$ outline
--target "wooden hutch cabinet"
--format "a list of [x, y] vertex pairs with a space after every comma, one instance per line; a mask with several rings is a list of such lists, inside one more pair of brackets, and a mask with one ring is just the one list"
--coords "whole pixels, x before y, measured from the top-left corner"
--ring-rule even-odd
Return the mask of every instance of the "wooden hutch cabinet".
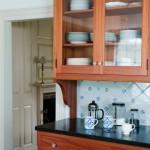
[[[77, 80], [91, 80], [114, 81], [141, 82], [150, 82], [150, 8], [150, 0], [84, 0], [83, 4], [76, 5], [79, 0], [54, 0], [54, 74], [54, 80], [61, 86], [65, 103], [70, 107], [70, 118], [76, 118], [76, 94]], [[146, 150], [149, 148], [144, 148], [132, 146], [128, 146], [123, 144], [118, 144], [81, 138], [50, 133], [38, 132], [38, 146], [39, 150], [64, 149], [72, 149], [70, 150], [79, 149], [81, 150], [86, 149], [100, 149], [104, 150], [108, 149], [117, 150]]]
[[[54, 78], [61, 80], [96, 80], [119, 81], [131, 81], [150, 82], [150, 72], [148, 69], [150, 66], [149, 60], [150, 56], [149, 48], [150, 46], [149, 42], [150, 28], [149, 22], [150, 18], [150, 1], [148, 0], [126, 0], [88, 0], [89, 5], [87, 9], [82, 8], [84, 7], [74, 8], [72, 5], [76, 3], [78, 0], [74, 1], [68, 0], [54, 0], [54, 10], [55, 8], [54, 17]], [[79, 62], [79, 59], [91, 59], [88, 63]], [[80, 39], [86, 32], [88, 40]], [[69, 63], [70, 59], [76, 59], [75, 62]], [[73, 35], [77, 36], [79, 38], [74, 38]]]

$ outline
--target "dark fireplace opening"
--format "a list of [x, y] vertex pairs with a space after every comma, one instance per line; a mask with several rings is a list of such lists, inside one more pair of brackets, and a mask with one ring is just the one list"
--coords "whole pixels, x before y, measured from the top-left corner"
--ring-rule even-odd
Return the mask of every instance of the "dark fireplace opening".
[[50, 93], [44, 93], [43, 102], [43, 124], [51, 122], [54, 122], [55, 120], [55, 108], [56, 104], [55, 99], [56, 101], [55, 97], [56, 99], [56, 93], [54, 92]]

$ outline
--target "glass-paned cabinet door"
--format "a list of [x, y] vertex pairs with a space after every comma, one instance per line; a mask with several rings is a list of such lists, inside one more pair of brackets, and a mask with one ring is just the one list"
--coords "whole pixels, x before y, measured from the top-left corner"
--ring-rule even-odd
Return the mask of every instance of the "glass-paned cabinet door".
[[105, 3], [105, 57], [105, 66], [141, 66], [142, 64], [142, 18], [143, 0], [106, 0]]
[[63, 0], [63, 15], [62, 19], [63, 23], [62, 22], [63, 29], [62, 40], [63, 38], [62, 53], [62, 65], [65, 66], [72, 66], [70, 67], [79, 66], [77, 67], [83, 66], [87, 66], [91, 65], [92, 67], [93, 51], [93, 16], [94, 12], [93, 8], [94, 4], [94, 0]]

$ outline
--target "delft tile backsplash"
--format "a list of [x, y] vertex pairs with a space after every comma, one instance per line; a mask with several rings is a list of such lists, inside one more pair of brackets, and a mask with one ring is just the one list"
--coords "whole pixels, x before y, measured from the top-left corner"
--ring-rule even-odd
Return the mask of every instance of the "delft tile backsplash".
[[139, 111], [140, 125], [143, 125], [150, 126], [150, 83], [142, 83], [122, 82], [109, 82], [91, 81], [78, 81], [77, 96], [77, 117], [81, 118], [87, 116], [88, 114], [88, 104], [92, 102], [92, 100], [96, 100], [95, 101], [99, 106], [99, 108], [103, 109], [105, 113], [105, 115], [108, 114], [110, 106], [113, 102], [121, 102], [125, 103], [126, 107], [126, 113], [128, 114], [131, 108], [137, 108]]

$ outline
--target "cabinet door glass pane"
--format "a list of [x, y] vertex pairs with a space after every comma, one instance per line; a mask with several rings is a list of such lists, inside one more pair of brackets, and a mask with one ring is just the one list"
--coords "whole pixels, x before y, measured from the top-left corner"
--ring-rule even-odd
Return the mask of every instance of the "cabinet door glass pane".
[[92, 0], [63, 0], [63, 6], [64, 4], [63, 13], [63, 33], [62, 37], [63, 41], [62, 56], [62, 64], [65, 65], [92, 65], [93, 49], [93, 9], [94, 1]]
[[105, 66], [141, 66], [142, 42], [142, 0], [116, 0], [106, 0], [105, 7]]

